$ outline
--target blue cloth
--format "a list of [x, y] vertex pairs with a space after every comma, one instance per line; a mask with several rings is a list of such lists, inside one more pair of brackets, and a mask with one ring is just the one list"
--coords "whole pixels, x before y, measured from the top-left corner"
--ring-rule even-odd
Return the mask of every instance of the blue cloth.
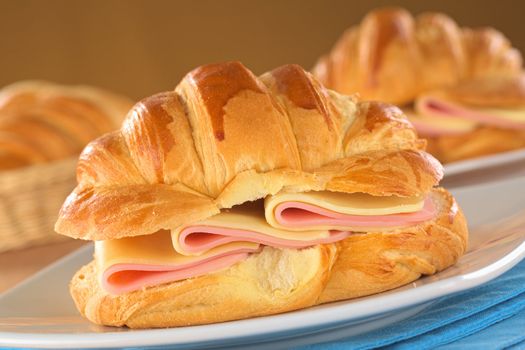
[[390, 326], [363, 334], [340, 340], [326, 343], [304, 346], [299, 349], [356, 349], [360, 350], [380, 348], [385, 349], [463, 349], [467, 348], [480, 349], [501, 349], [505, 348], [520, 349], [525, 349], [525, 259], [508, 272], [488, 283], [476, 288], [450, 296], [441, 298], [419, 314]]
[[472, 335], [463, 338], [459, 340], [443, 346], [439, 349], [448, 350], [462, 350], [467, 348], [476, 349], [484, 349], [488, 350], [497, 349], [525, 349], [525, 311], [521, 310], [518, 314], [484, 329]]

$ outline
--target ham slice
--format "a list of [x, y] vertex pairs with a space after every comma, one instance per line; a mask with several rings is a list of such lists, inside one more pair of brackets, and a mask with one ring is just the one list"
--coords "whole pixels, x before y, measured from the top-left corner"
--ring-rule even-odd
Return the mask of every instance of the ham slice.
[[431, 199], [426, 199], [423, 209], [417, 212], [385, 215], [352, 215], [344, 214], [332, 211], [310, 204], [299, 202], [286, 202], [277, 206], [275, 210], [275, 216], [278, 223], [284, 227], [300, 227], [305, 228], [323, 226], [331, 226], [335, 229], [341, 227], [345, 228], [349, 227], [358, 228], [387, 228], [408, 226], [431, 219], [436, 215], [436, 209]]
[[262, 203], [245, 205], [226, 210], [206, 220], [172, 230], [172, 240], [175, 250], [180, 254], [189, 256], [200, 255], [219, 247], [226, 247], [231, 244], [238, 244], [253, 243], [281, 248], [303, 248], [319, 244], [326, 244], [336, 242], [345, 238], [352, 233], [346, 230], [332, 230], [328, 229], [314, 230], [306, 230], [302, 232], [293, 232], [270, 226], [262, 214], [264, 210]]
[[100, 273], [101, 283], [105, 290], [112, 294], [121, 294], [160, 284], [194, 277], [214, 272], [230, 266], [246, 258], [250, 253], [257, 252], [260, 248], [260, 244], [250, 243], [234, 243], [213, 249], [200, 256], [185, 256], [176, 252], [173, 247], [171, 232], [163, 230], [153, 234], [144, 236], [129, 237], [121, 239], [101, 241], [95, 241], [95, 255]]
[[112, 294], [117, 295], [142, 289], [143, 288], [199, 276], [214, 272], [229, 267], [234, 264], [247, 258], [249, 254], [252, 250], [246, 249], [228, 253], [181, 265], [158, 265], [136, 264], [125, 263], [113, 265], [104, 271], [102, 275], [102, 285], [105, 290]]
[[199, 253], [232, 242], [252, 242], [279, 248], [303, 248], [319, 244], [325, 244], [337, 242], [347, 237], [351, 232], [343, 231], [329, 230], [324, 238], [304, 240], [293, 239], [293, 233], [289, 234], [290, 238], [282, 238], [255, 231], [247, 230], [232, 229], [223, 227], [198, 226], [190, 226], [182, 230], [178, 237], [181, 250], [187, 253]]
[[324, 229], [353, 231], [360, 232], [373, 231], [408, 226], [431, 219], [435, 216], [437, 210], [431, 198], [415, 197], [406, 198], [393, 196], [387, 197], [378, 197], [360, 193], [349, 194], [324, 191], [316, 192], [298, 193], [282, 192], [265, 200], [265, 216], [268, 223], [273, 227], [291, 231], [318, 230]]
[[[515, 118], [519, 111], [490, 109], [475, 109], [432, 96], [423, 96], [416, 101], [415, 109], [417, 113], [424, 118], [412, 117], [411, 121], [421, 135], [429, 136], [450, 135], [466, 132], [473, 128], [476, 124], [482, 124], [507, 129], [512, 129], [525, 130], [525, 110], [522, 118]], [[439, 118], [438, 122], [434, 123], [427, 121], [424, 117]], [[456, 122], [458, 119], [463, 121], [462, 125]], [[470, 122], [470, 128], [468, 123], [464, 122]]]

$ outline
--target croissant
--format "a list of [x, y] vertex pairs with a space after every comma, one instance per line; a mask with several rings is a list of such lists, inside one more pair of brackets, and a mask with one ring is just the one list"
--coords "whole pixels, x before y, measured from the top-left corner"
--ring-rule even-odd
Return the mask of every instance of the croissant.
[[520, 52], [512, 47], [506, 37], [497, 30], [490, 28], [472, 29], [459, 27], [450, 17], [440, 13], [426, 13], [414, 17], [404, 9], [396, 8], [386, 8], [369, 12], [358, 26], [348, 29], [336, 43], [330, 53], [320, 58], [312, 71], [319, 81], [326, 86], [339, 92], [348, 94], [357, 92], [366, 99], [379, 100], [400, 105], [411, 103], [421, 92], [450, 86], [466, 80], [511, 77], [520, 73], [522, 68], [522, 60]]
[[[79, 270], [70, 283], [70, 292], [80, 313], [95, 323], [136, 328], [167, 327], [209, 323], [278, 313], [323, 303], [371, 294], [394, 288], [452, 265], [465, 252], [468, 233], [463, 213], [451, 195], [443, 189], [435, 188], [442, 176], [442, 166], [424, 150], [425, 144], [398, 108], [378, 102], [360, 101], [356, 96], [344, 96], [325, 88], [314, 78], [297, 65], [282, 66], [258, 77], [237, 61], [200, 66], [188, 74], [173, 91], [160, 93], [138, 102], [129, 113], [120, 130], [105, 135], [90, 143], [80, 157], [77, 170], [78, 185], [63, 205], [55, 228], [57, 232], [75, 238], [95, 240], [95, 260]], [[264, 216], [264, 205], [269, 216], [276, 213], [267, 206], [285, 196], [316, 196], [341, 198], [358, 203], [401, 202], [403, 209], [424, 198], [433, 214], [408, 225], [365, 229], [330, 231], [323, 230], [294, 232], [270, 227]], [[225, 226], [217, 238], [198, 231], [191, 239], [183, 234], [192, 228], [212, 229], [222, 221], [241, 229], [244, 219], [251, 235], [267, 232], [268, 245], [225, 236]], [[216, 268], [188, 276], [182, 270], [188, 266], [203, 269], [198, 260], [215, 258], [210, 253], [226, 248], [237, 249], [232, 262], [223, 262], [224, 255], [216, 255]], [[184, 265], [177, 270], [163, 272], [150, 266], [152, 258], [165, 267], [170, 256]], [[322, 237], [315, 244], [290, 243], [293, 235]], [[147, 270], [129, 270], [131, 264], [150, 264]], [[156, 283], [142, 284], [146, 278], [154, 278]], [[209, 248], [217, 240], [230, 240]], [[333, 235], [344, 235], [335, 241]]]
[[0, 90], [0, 170], [12, 169], [25, 166], [52, 161], [79, 154], [86, 144], [93, 139], [107, 132], [116, 129], [132, 105], [131, 101], [126, 98], [95, 88], [82, 86], [68, 87], [46, 82], [28, 81], [10, 85]]
[[[358, 92], [366, 98], [383, 100], [401, 105], [420, 135], [428, 140], [428, 151], [442, 162], [447, 163], [525, 147], [525, 97], [521, 55], [500, 32], [490, 28], [477, 29], [459, 28], [455, 22], [446, 15], [438, 13], [426, 13], [413, 18], [406, 10], [395, 8], [387, 8], [370, 12], [359, 25], [346, 31], [329, 54], [321, 58], [313, 70], [314, 75], [328, 87], [344, 93]], [[440, 111], [425, 103], [429, 101], [440, 106]]]
[[497, 78], [466, 81], [453, 86], [429, 91], [421, 94], [414, 103], [414, 108], [405, 108], [405, 112], [418, 131], [421, 136], [426, 138], [428, 142], [428, 151], [444, 163], [448, 163], [481, 156], [525, 148], [525, 74], [510, 78]]

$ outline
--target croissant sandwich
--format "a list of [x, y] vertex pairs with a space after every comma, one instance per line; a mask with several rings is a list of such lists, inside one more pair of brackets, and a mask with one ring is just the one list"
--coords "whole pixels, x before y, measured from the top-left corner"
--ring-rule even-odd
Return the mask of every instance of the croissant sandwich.
[[132, 102], [126, 98], [97, 88], [82, 86], [63, 86], [47, 82], [33, 81], [26, 81], [10, 85], [0, 90], [0, 170], [8, 170], [51, 161], [78, 155], [89, 141], [107, 132], [117, 129], [126, 113], [132, 107]]
[[189, 73], [174, 90], [143, 99], [132, 108], [121, 128], [90, 143], [80, 157], [77, 170], [78, 185], [61, 208], [55, 231], [71, 237], [96, 241], [94, 260], [76, 273], [70, 284], [70, 292], [80, 313], [96, 324], [136, 328], [169, 327], [211, 323], [285, 312], [328, 302], [358, 297], [392, 289], [449, 267], [465, 252], [468, 232], [464, 216], [451, 194], [437, 186], [443, 174], [440, 163], [424, 151], [425, 141], [418, 139], [415, 130], [398, 108], [378, 102], [366, 102], [328, 90], [297, 65], [286, 65], [257, 77], [237, 61], [202, 66]]
[[423, 93], [416, 99], [413, 109], [406, 108], [405, 111], [418, 131], [419, 135], [425, 137], [428, 141], [428, 148], [430, 152], [444, 162], [452, 162], [464, 159], [483, 155], [508, 151], [525, 147], [525, 74], [512, 78], [507, 78], [464, 82], [452, 87], [440, 89]]
[[[365, 99], [375, 99], [397, 104], [403, 107], [419, 133], [429, 140], [429, 151], [444, 163], [525, 147], [525, 98], [521, 55], [501, 33], [491, 28], [472, 29], [459, 27], [452, 19], [442, 13], [427, 13], [414, 17], [404, 9], [386, 8], [373, 11], [364, 18], [360, 25], [345, 32], [329, 54], [321, 58], [313, 70], [313, 74], [327, 87], [345, 94], [359, 92]], [[427, 106], [431, 96], [432, 101], [455, 106], [446, 111], [436, 112]]]

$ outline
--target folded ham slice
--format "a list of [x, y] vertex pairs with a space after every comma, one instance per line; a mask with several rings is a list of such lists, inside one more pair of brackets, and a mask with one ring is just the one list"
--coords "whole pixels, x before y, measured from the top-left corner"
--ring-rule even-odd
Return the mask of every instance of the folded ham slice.
[[416, 115], [410, 119], [420, 134], [424, 136], [434, 136], [455, 134], [467, 132], [479, 124], [487, 125], [507, 129], [512, 129], [525, 130], [525, 109], [510, 109], [478, 108], [461, 105], [438, 97], [429, 95], [420, 97], [415, 104]]
[[292, 232], [288, 230], [284, 230], [270, 226], [263, 216], [264, 209], [261, 202], [248, 204], [226, 210], [206, 220], [172, 230], [172, 239], [175, 250], [180, 254], [189, 255], [200, 255], [214, 248], [227, 246], [232, 243], [249, 242], [281, 248], [302, 248], [318, 244], [332, 243], [346, 238], [351, 232], [344, 230], [332, 230], [328, 228], [305, 230], [301, 232]]
[[112, 294], [121, 294], [160, 284], [189, 278], [214, 272], [230, 266], [246, 258], [249, 254], [259, 250], [259, 244], [244, 242], [232, 244], [214, 249], [198, 257], [181, 255], [174, 250], [170, 231], [160, 231], [151, 235], [131, 237], [120, 239], [95, 242], [95, 253], [101, 280], [101, 284], [106, 291]]
[[113, 265], [103, 272], [102, 279], [102, 286], [110, 293], [118, 295], [147, 287], [203, 275], [226, 268], [248, 257], [248, 253], [237, 252], [193, 262], [188, 264], [176, 265], [156, 265], [136, 264], [126, 263]]
[[431, 219], [436, 216], [436, 207], [430, 198], [425, 199], [418, 197], [405, 198], [392, 196], [388, 197], [376, 197], [362, 193], [349, 194], [323, 191], [318, 192], [296, 193], [282, 192], [274, 196], [268, 197], [265, 202], [265, 216], [268, 223], [274, 227], [289, 230], [299, 231], [317, 229], [331, 229], [346, 230], [358, 232], [380, 230], [408, 226]]

